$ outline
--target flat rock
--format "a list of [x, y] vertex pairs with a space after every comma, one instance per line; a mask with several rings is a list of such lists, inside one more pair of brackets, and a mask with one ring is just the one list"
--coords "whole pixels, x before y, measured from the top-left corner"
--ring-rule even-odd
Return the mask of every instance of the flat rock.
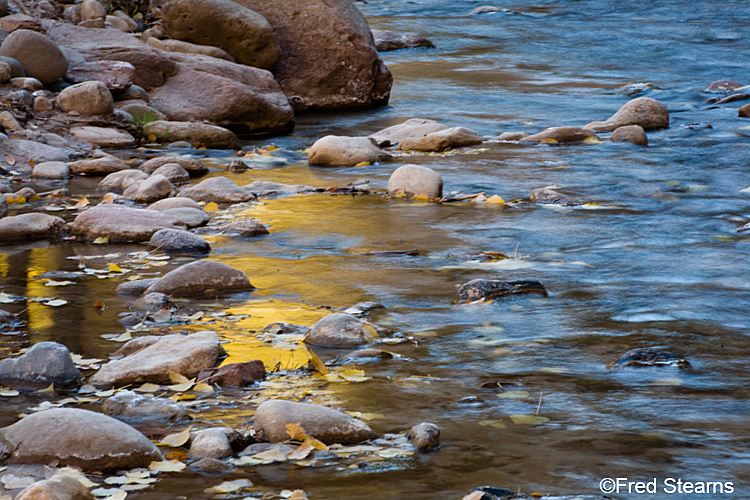
[[197, 147], [201, 146], [214, 149], [241, 149], [241, 143], [234, 133], [224, 128], [203, 123], [191, 122], [161, 121], [154, 121], [144, 125], [143, 129], [143, 133], [148, 136], [155, 136], [157, 140], [170, 142], [181, 141], [186, 141]]
[[286, 426], [290, 424], [300, 424], [308, 436], [312, 436], [326, 444], [355, 444], [377, 438], [380, 436], [363, 422], [343, 413], [330, 408], [318, 405], [280, 400], [270, 400], [262, 403], [257, 409], [254, 419], [254, 425], [257, 438], [262, 441], [277, 443], [283, 442], [289, 439]]
[[118, 360], [111, 361], [101, 367], [99, 371], [89, 379], [89, 383], [97, 387], [121, 386], [141, 382], [162, 383], [170, 380], [169, 372], [174, 371], [190, 378], [195, 377], [202, 370], [214, 367], [223, 351], [219, 338], [214, 332], [204, 331], [185, 336], [166, 336], [141, 350]]
[[355, 316], [341, 313], [334, 313], [321, 319], [311, 326], [304, 340], [307, 343], [318, 345], [333, 347], [348, 347], [357, 346], [369, 343], [377, 339], [378, 336], [374, 328]]
[[537, 188], [532, 191], [529, 197], [531, 202], [536, 203], [566, 205], [578, 205], [581, 203], [571, 197], [548, 188]]
[[53, 239], [57, 239], [65, 235], [66, 229], [66, 225], [64, 220], [58, 217], [40, 213], [26, 213], [21, 215], [11, 216], [7, 216], [0, 219], [0, 242], [7, 243], [22, 241]]
[[613, 142], [626, 142], [641, 146], [648, 146], [648, 138], [643, 128], [638, 125], [628, 125], [616, 128], [609, 139]]
[[72, 234], [85, 239], [95, 239], [99, 237], [109, 237], [109, 242], [142, 241], [148, 241], [160, 229], [185, 229], [185, 225], [171, 216], [158, 211], [133, 208], [109, 204], [103, 204], [89, 209], [77, 216], [72, 226]]
[[122, 193], [135, 182], [144, 180], [149, 176], [145, 172], [135, 169], [125, 169], [107, 175], [99, 184], [96, 191], [107, 192]]
[[199, 236], [186, 231], [170, 229], [165, 229], [155, 232], [149, 242], [149, 247], [163, 251], [168, 254], [204, 254], [210, 252], [211, 248], [208, 242]]
[[22, 139], [0, 139], [0, 148], [15, 158], [17, 163], [15, 168], [18, 168], [19, 163], [24, 163], [28, 164], [31, 159], [37, 164], [48, 161], [56, 161], [67, 162], [71, 159], [67, 150], [59, 147], [52, 146], [34, 141]]
[[534, 293], [547, 296], [547, 292], [542, 283], [535, 281], [521, 280], [523, 281], [508, 281], [481, 279], [476, 279], [462, 285], [458, 292], [458, 298], [460, 302], [467, 302], [479, 300], [479, 299], [490, 300], [507, 295]]
[[254, 219], [248, 219], [240, 221], [225, 223], [197, 228], [194, 232], [198, 234], [216, 234], [221, 233], [227, 236], [237, 236], [254, 237], [269, 234], [268, 230], [261, 222]]
[[78, 139], [84, 141], [94, 144], [101, 147], [112, 148], [124, 148], [134, 146], [137, 142], [135, 138], [130, 134], [114, 128], [87, 126], [71, 127], [70, 133]]
[[128, 391], [121, 391], [106, 400], [102, 406], [102, 412], [117, 419], [130, 422], [143, 421], [163, 422], [176, 423], [185, 421], [189, 418], [184, 407], [168, 399], [141, 395]]
[[288, 195], [309, 192], [315, 192], [317, 188], [307, 185], [296, 185], [284, 184], [268, 181], [255, 181], [241, 187], [242, 189], [258, 197], [266, 197], [276, 195]]
[[388, 186], [388, 192], [390, 196], [399, 195], [406, 195], [407, 197], [418, 196], [426, 196], [431, 199], [441, 198], [442, 194], [443, 184], [442, 176], [430, 168], [418, 165], [404, 165], [395, 170], [389, 179]]
[[51, 478], [36, 482], [23, 489], [23, 490], [16, 498], [16, 500], [93, 500], [94, 496], [89, 491], [82, 483], [75, 478], [59, 475]]
[[135, 73], [135, 68], [132, 64], [122, 61], [110, 61], [104, 60], [100, 61], [83, 62], [69, 66], [66, 77], [69, 80], [76, 83], [81, 83], [91, 81], [97, 81], [101, 82], [110, 90], [125, 90], [133, 84]]
[[667, 109], [663, 104], [656, 100], [648, 97], [638, 97], [624, 104], [613, 116], [602, 122], [592, 122], [583, 127], [586, 130], [590, 130], [596, 132], [611, 132], [622, 126], [633, 125], [639, 125], [645, 130], [664, 129], [669, 127], [669, 113]]
[[52, 179], [64, 179], [70, 176], [70, 169], [66, 163], [62, 162], [42, 162], [42, 163], [35, 165], [30, 176], [37, 178]]
[[154, 173], [157, 169], [167, 164], [178, 164], [189, 173], [190, 176], [202, 176], [209, 172], [208, 167], [198, 159], [187, 157], [179, 157], [165, 156], [151, 159], [142, 164], [140, 168], [147, 173], [150, 174]]
[[152, 121], [163, 120], [167, 120], [167, 116], [155, 109], [145, 104], [134, 102], [120, 105], [116, 104], [117, 108], [131, 115], [136, 122], [145, 123]]
[[147, 293], [158, 292], [173, 296], [182, 297], [203, 294], [210, 292], [219, 292], [254, 289], [246, 275], [242, 272], [222, 263], [214, 261], [194, 261], [171, 271], [155, 282], [152, 286], [147, 289]]
[[409, 48], [434, 48], [435, 46], [431, 41], [415, 33], [405, 32], [407, 33], [400, 33], [388, 30], [372, 30], [372, 33], [376, 49], [380, 52], [397, 50]]
[[229, 179], [225, 177], [213, 177], [200, 182], [199, 184], [182, 189], [179, 194], [182, 197], [186, 197], [196, 201], [235, 204], [252, 200], [254, 196], [246, 191]]
[[328, 166], [353, 166], [365, 162], [372, 163], [392, 157], [380, 149], [371, 138], [363, 137], [349, 137], [328, 135], [315, 142], [308, 152], [308, 161], [309, 165]]
[[656, 348], [636, 348], [625, 353], [613, 363], [609, 366], [612, 368], [637, 367], [657, 367], [670, 366], [684, 368], [690, 368], [691, 366], [689, 362], [683, 358], [671, 352]]
[[0, 429], [0, 441], [7, 450], [15, 450], [6, 461], [10, 464], [48, 464], [54, 460], [59, 461], [60, 466], [76, 466], [86, 472], [101, 471], [126, 470], [139, 467], [148, 467], [151, 461], [163, 460], [161, 454], [150, 440], [132, 427], [109, 416], [81, 409], [57, 408], [31, 414], [13, 425]]
[[0, 18], [0, 28], [10, 33], [21, 29], [41, 32], [43, 28], [42, 28], [41, 24], [37, 18], [24, 14], [17, 14], [6, 15]]
[[156, 280], [156, 278], [150, 278], [146, 279], [142, 279], [126, 282], [122, 282], [116, 287], [115, 291], [118, 293], [128, 295], [140, 295], [144, 293]]
[[231, 429], [224, 427], [216, 427], [197, 431], [192, 434], [189, 455], [191, 459], [212, 458], [217, 459], [221, 459], [229, 457], [233, 455], [233, 451], [230, 439], [230, 436], [235, 433]]
[[526, 136], [520, 139], [521, 142], [533, 142], [537, 143], [552, 142], [562, 143], [583, 141], [589, 138], [598, 138], [596, 134], [590, 131], [575, 127], [564, 126], [562, 127], [550, 127], [536, 134]]
[[248, 362], [228, 364], [220, 367], [202, 371], [197, 377], [197, 381], [212, 384], [218, 384], [223, 386], [240, 387], [245, 387], [265, 378], [266, 372], [263, 362], [259, 360], [254, 360]]
[[409, 138], [402, 140], [399, 144], [397, 149], [402, 150], [424, 151], [433, 152], [444, 151], [453, 148], [462, 147], [481, 144], [482, 140], [474, 131], [460, 127], [449, 128], [430, 133], [420, 138]]
[[182, 207], [180, 208], [174, 208], [162, 210], [162, 212], [173, 217], [184, 224], [188, 229], [192, 229], [204, 226], [209, 223], [210, 219], [209, 215], [201, 209], [190, 208], [186, 207]]
[[151, 37], [145, 42], [156, 48], [170, 52], [178, 52], [192, 54], [198, 54], [220, 59], [223, 59], [231, 62], [235, 62], [234, 58], [221, 48], [205, 45], [196, 44], [176, 39], [158, 39]]
[[0, 56], [9, 57], [17, 60], [22, 64], [28, 76], [40, 80], [44, 85], [48, 85], [65, 76], [68, 66], [68, 61], [56, 43], [46, 36], [38, 32], [25, 29], [18, 29], [7, 36], [0, 46]]
[[76, 367], [67, 348], [59, 343], [45, 341], [37, 343], [25, 353], [18, 357], [4, 359], [0, 364], [0, 386], [11, 387], [20, 389], [33, 390], [44, 389], [53, 384], [56, 389], [69, 389], [80, 385], [82, 379], [80, 371]]
[[93, 115], [103, 115], [112, 113], [114, 109], [114, 100], [106, 85], [102, 82], [98, 81], [86, 81], [65, 88], [59, 94], [56, 101], [62, 110], [66, 112], [74, 112], [84, 116]]
[[203, 458], [192, 462], [189, 466], [190, 468], [200, 474], [208, 476], [224, 476], [235, 471], [237, 469], [232, 464], [213, 458]]
[[369, 136], [371, 138], [375, 140], [377, 145], [381, 147], [387, 147], [394, 146], [407, 139], [418, 139], [435, 132], [450, 128], [433, 120], [425, 119], [418, 119], [414, 118], [406, 121], [400, 124], [385, 128]]
[[[123, 161], [115, 157], [107, 155], [102, 157], [75, 161], [68, 164], [72, 174], [77, 175], [107, 175], [126, 170], [130, 170], [130, 166]], [[97, 127], [80, 127], [83, 128], [99, 128]]]

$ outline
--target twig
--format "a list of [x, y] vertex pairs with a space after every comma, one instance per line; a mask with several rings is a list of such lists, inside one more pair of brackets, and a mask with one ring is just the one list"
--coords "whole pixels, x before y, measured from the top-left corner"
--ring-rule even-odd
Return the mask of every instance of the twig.
[[538, 406], [535, 412], [535, 415], [538, 415], [541, 407], [542, 401], [542, 396], [543, 392], [541, 390], [540, 393]]

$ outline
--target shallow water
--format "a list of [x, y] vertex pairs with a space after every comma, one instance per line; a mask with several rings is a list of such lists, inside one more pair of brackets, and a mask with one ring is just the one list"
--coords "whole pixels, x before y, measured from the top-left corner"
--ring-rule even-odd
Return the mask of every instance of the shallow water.
[[[271, 227], [271, 235], [255, 239], [212, 238], [212, 258], [244, 270], [258, 290], [230, 297], [180, 302], [186, 309], [229, 312], [236, 316], [162, 328], [166, 332], [214, 329], [228, 341], [229, 362], [261, 357], [268, 366], [294, 367], [308, 358], [304, 348], [268, 347], [253, 333], [278, 320], [308, 325], [333, 310], [368, 299], [386, 306], [370, 319], [416, 341], [383, 347], [403, 357], [361, 367], [372, 380], [357, 384], [321, 384], [347, 410], [381, 415], [368, 423], [379, 432], [400, 432], [424, 420], [440, 425], [443, 445], [438, 452], [346, 470], [273, 465], [246, 469], [230, 476], [251, 478], [257, 494], [301, 487], [315, 499], [453, 499], [482, 484], [547, 494], [596, 494], [602, 477], [734, 482], [735, 494], [709, 497], [750, 498], [748, 413], [749, 287], [742, 270], [748, 264], [748, 238], [735, 231], [750, 219], [748, 159], [750, 123], [735, 116], [741, 101], [713, 107], [701, 91], [712, 80], [727, 79], [747, 83], [750, 13], [742, 2], [597, 2], [592, 0], [502, 4], [512, 12], [465, 17], [481, 1], [370, 1], [358, 4], [374, 28], [417, 32], [430, 38], [438, 47], [382, 54], [395, 76], [393, 96], [389, 107], [365, 112], [300, 116], [295, 134], [270, 141], [280, 147], [277, 164], [254, 162], [252, 171], [228, 175], [239, 184], [260, 180], [328, 186], [368, 180], [371, 188], [382, 193], [392, 170], [405, 163], [428, 165], [442, 174], [448, 192], [500, 194], [510, 205], [408, 203], [379, 196], [315, 195], [273, 199], [232, 214], [259, 218]], [[617, 93], [621, 85], [646, 81], [661, 89], [644, 94], [664, 102], [671, 110], [671, 128], [649, 133], [649, 148], [607, 143], [568, 146], [489, 143], [459, 154], [410, 156], [370, 167], [329, 169], [307, 167], [302, 150], [326, 134], [364, 135], [411, 117], [431, 118], [492, 137], [503, 131], [536, 132], [547, 126], [576, 125], [607, 118], [630, 98]], [[104, 357], [119, 347], [100, 335], [124, 332], [116, 319], [129, 302], [112, 291], [119, 278], [83, 277], [78, 285], [51, 289], [32, 277], [47, 270], [77, 271], [80, 257], [118, 253], [118, 258], [86, 260], [88, 267], [101, 268], [144, 246], [37, 245], [0, 254], [1, 292], [30, 297], [56, 296], [71, 303], [56, 309], [36, 303], [7, 305], [29, 323], [20, 336], [0, 338], [0, 358], [26, 343], [55, 339], [84, 357]], [[464, 306], [454, 304], [458, 285], [477, 278], [542, 280], [550, 297], [529, 295]], [[609, 370], [606, 365], [634, 347], [663, 347], [691, 361], [691, 371], [674, 368]], [[167, 477], [138, 498], [215, 498], [202, 490], [223, 480], [185, 472]], [[532, 189], [551, 185], [599, 207], [564, 208], [534, 205], [524, 200]], [[238, 400], [197, 412], [200, 421], [239, 425], [253, 413], [254, 405]], [[12, 423], [33, 398], [19, 402], [1, 397], [0, 426]], [[518, 258], [485, 264], [470, 257], [484, 251], [498, 251]], [[73, 179], [68, 186], [75, 194], [93, 194], [97, 180]], [[538, 414], [550, 420], [538, 425], [515, 424], [510, 415], [534, 415], [542, 396]], [[420, 256], [365, 256], [369, 251], [419, 249]], [[225, 152], [198, 152], [212, 157], [217, 176], [230, 159]], [[481, 383], [499, 380], [503, 388], [483, 389]], [[91, 307], [97, 298], [109, 306], [103, 312]], [[144, 271], [165, 272], [175, 264]], [[648, 498], [675, 498], [662, 492]]]

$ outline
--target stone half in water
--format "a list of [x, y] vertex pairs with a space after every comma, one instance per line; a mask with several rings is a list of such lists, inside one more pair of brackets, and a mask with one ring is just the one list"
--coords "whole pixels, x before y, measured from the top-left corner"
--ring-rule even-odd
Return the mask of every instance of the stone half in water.
[[541, 282], [528, 280], [514, 281], [506, 281], [482, 279], [475, 279], [461, 286], [458, 292], [458, 298], [459, 302], [469, 302], [482, 299], [487, 300], [491, 300], [503, 296], [513, 294], [519, 294], [534, 293], [547, 296], [548, 294], [544, 286]]
[[683, 358], [673, 353], [661, 349], [651, 348], [636, 348], [625, 353], [617, 360], [609, 365], [608, 368], [618, 369], [628, 367], [653, 367], [666, 366], [684, 368], [691, 368], [690, 363]]

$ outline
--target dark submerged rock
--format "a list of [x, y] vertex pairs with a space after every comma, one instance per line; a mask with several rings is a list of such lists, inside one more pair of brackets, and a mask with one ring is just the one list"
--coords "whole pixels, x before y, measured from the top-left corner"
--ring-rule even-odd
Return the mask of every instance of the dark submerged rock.
[[204, 254], [210, 252], [211, 248], [209, 243], [199, 236], [186, 231], [170, 229], [164, 229], [156, 232], [151, 238], [149, 242], [149, 247], [161, 250], [169, 254]]
[[437, 425], [427, 422], [423, 422], [412, 427], [407, 433], [407, 437], [417, 449], [422, 452], [432, 451], [440, 446], [440, 430]]
[[40, 342], [32, 347], [29, 351], [17, 358], [7, 358], [0, 363], [0, 386], [8, 386], [20, 389], [36, 390], [45, 388], [54, 383], [55, 389], [69, 389], [79, 385], [82, 379], [80, 371], [75, 367], [69, 351], [65, 346], [54, 342]]
[[189, 419], [184, 407], [167, 399], [156, 397], [150, 397], [124, 391], [107, 399], [102, 406], [102, 413], [124, 421], [147, 421], [175, 423], [184, 421]]
[[637, 367], [668, 366], [674, 366], [682, 368], [690, 368], [691, 366], [689, 362], [683, 358], [671, 352], [660, 349], [652, 348], [636, 348], [625, 353], [613, 363], [609, 366], [612, 368]]
[[458, 292], [459, 301], [466, 302], [482, 299], [489, 300], [508, 295], [534, 293], [547, 296], [548, 294], [543, 284], [537, 281], [531, 281], [527, 280], [519, 281], [506, 281], [482, 279], [475, 279], [461, 286]]

